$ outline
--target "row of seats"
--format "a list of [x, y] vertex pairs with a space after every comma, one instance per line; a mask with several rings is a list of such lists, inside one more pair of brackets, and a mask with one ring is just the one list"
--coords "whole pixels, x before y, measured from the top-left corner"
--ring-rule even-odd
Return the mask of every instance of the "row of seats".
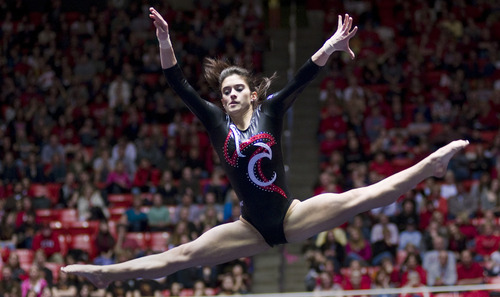
[[[38, 209], [35, 211], [37, 218], [38, 222], [42, 223], [47, 223], [52, 224], [56, 227], [59, 226], [55, 223], [58, 222], [64, 225], [64, 227], [70, 227], [74, 226], [80, 228], [84, 227], [93, 226], [94, 223], [82, 221], [81, 223], [76, 209], [68, 208], [64, 209]], [[124, 206], [112, 206], [108, 208], [110, 215], [109, 221], [118, 221], [126, 211], [128, 207]], [[169, 213], [171, 218], [175, 217], [177, 210], [177, 206], [168, 206]], [[147, 214], [150, 210], [150, 206], [141, 206], [141, 211]]]
[[[145, 250], [150, 250], [157, 253], [167, 250], [170, 236], [170, 232], [128, 232], [125, 236], [125, 241], [134, 241], [138, 249]], [[61, 254], [66, 255], [70, 249], [77, 249], [88, 253], [91, 260], [97, 255], [94, 239], [95, 241], [95, 235], [82, 233], [80, 234], [58, 234], [58, 238], [61, 249]], [[3, 259], [7, 260], [9, 252], [15, 253], [18, 255], [21, 267], [26, 271], [28, 271], [33, 262], [35, 251], [28, 249], [18, 249], [12, 250], [5, 248], [1, 250]]]
[[[31, 197], [36, 197], [34, 198], [43, 197], [49, 199], [52, 205], [56, 205], [59, 199], [60, 191], [62, 184], [58, 183], [32, 183], [30, 187], [28, 194]], [[127, 207], [132, 205], [133, 198], [133, 194], [129, 193], [124, 194], [109, 194], [107, 197], [109, 202], [117, 206], [123, 206]], [[204, 189], [210, 184], [211, 180], [207, 178], [200, 180], [200, 189]], [[152, 193], [141, 193], [141, 197], [151, 200], [152, 198]], [[96, 185], [101, 189], [102, 189], [106, 186], [103, 184]]]

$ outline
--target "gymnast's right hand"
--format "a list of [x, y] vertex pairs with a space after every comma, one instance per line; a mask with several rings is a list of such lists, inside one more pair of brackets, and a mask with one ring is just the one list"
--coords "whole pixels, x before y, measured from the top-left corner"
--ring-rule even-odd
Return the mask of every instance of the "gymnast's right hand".
[[156, 10], [152, 7], [149, 8], [150, 12], [149, 17], [154, 20], [153, 24], [155, 25], [156, 29], [156, 35], [159, 42], [160, 49], [161, 48], [171, 48], [172, 46], [170, 39], [169, 33], [168, 24], [163, 18], [157, 10]]

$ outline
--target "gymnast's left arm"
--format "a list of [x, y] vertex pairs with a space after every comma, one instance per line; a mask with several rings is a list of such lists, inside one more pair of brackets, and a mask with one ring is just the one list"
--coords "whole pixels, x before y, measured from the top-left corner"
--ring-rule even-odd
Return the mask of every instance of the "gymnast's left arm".
[[346, 13], [343, 22], [342, 20], [342, 16], [338, 15], [338, 27], [336, 31], [324, 44], [311, 58], [312, 61], [319, 66], [324, 66], [328, 60], [329, 56], [336, 51], [342, 51], [346, 52], [350, 55], [351, 59], [355, 59], [355, 55], [349, 46], [349, 40], [356, 34], [358, 27], [356, 26], [351, 30], [353, 19]]

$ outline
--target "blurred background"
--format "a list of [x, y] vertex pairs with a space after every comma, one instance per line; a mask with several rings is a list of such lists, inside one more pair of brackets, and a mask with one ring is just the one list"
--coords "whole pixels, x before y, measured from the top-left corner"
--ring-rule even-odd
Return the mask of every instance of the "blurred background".
[[[9, 296], [184, 296], [411, 287], [493, 283], [500, 272], [499, 120], [500, 106], [500, 2], [483, 0], [437, 1], [369, 0], [347, 1], [335, 0], [143, 1], [0, 0], [0, 265], [1, 269], [0, 294]], [[116, 282], [106, 289], [97, 289], [83, 279], [58, 273], [61, 266], [74, 263], [110, 264], [162, 251], [194, 239], [212, 226], [239, 219], [239, 205], [202, 126], [167, 85], [161, 71], [156, 36], [147, 11], [152, 5], [168, 20], [172, 42], [179, 62], [187, 78], [204, 99], [218, 103], [218, 91], [210, 89], [201, 74], [203, 57], [220, 57], [265, 76], [279, 73], [271, 89], [278, 91], [290, 77], [336, 30], [338, 14], [349, 13], [360, 30], [350, 44], [357, 56], [353, 61], [345, 54], [334, 53], [318, 78], [305, 90], [285, 119], [284, 151], [291, 191], [300, 200], [325, 192], [339, 192], [372, 184], [421, 160], [431, 152], [454, 139], [468, 139], [472, 144], [452, 160], [445, 178], [427, 180], [389, 206], [358, 215], [345, 224], [302, 243], [277, 248], [256, 257], [240, 259], [214, 267], [194, 267], [162, 279]]]

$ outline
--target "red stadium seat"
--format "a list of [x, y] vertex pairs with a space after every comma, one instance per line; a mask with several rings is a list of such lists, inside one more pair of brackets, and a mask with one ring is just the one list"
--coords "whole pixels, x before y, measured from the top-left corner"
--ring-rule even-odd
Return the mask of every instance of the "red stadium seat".
[[125, 237], [126, 242], [127, 241], [133, 241], [135, 242], [137, 247], [142, 250], [147, 250], [149, 249], [150, 235], [149, 233], [143, 232], [128, 232]]
[[49, 183], [47, 184], [46, 185], [46, 192], [47, 190], [46, 196], [49, 200], [50, 199], [53, 205], [57, 204], [57, 203], [59, 199], [59, 192], [61, 188], [62, 185], [58, 183]]
[[194, 290], [192, 289], [182, 289], [180, 293], [180, 296], [182, 297], [186, 297], [193, 296], [194, 294]]
[[73, 235], [82, 234], [92, 235], [96, 234], [98, 230], [99, 222], [97, 221], [72, 221], [74, 222], [69, 222], [65, 223], [65, 225], [66, 233], [69, 234]]
[[38, 184], [34, 183], [35, 184], [31, 184], [29, 191], [33, 197], [47, 197], [48, 191], [46, 185], [42, 184]]
[[151, 232], [150, 235], [150, 247], [152, 251], [157, 252], [162, 252], [167, 250], [168, 248], [168, 242], [170, 237], [170, 233], [168, 232]]
[[131, 194], [109, 194], [108, 196], [108, 200], [111, 206], [114, 207], [128, 207], [132, 206], [133, 199], [133, 195]]
[[125, 212], [127, 208], [125, 207], [111, 207], [109, 208], [110, 216], [110, 220], [113, 221], [118, 221], [122, 216]]
[[95, 257], [96, 253], [94, 246], [94, 243], [91, 236], [87, 234], [78, 234], [76, 235], [67, 235], [66, 238], [69, 244], [68, 245], [70, 249], [77, 249], [86, 252], [91, 260]]
[[56, 212], [55, 212], [51, 209], [38, 209], [34, 212], [36, 213], [36, 217], [39, 223], [51, 223], [49, 222], [54, 221], [58, 220], [58, 216]]
[[63, 224], [67, 222], [75, 222], [79, 221], [78, 214], [77, 210], [75, 209], [67, 208], [65, 209], [61, 209], [57, 211], [59, 215], [59, 222], [60, 220]]
[[22, 269], [28, 272], [33, 262], [34, 256], [34, 251], [29, 249], [17, 249], [12, 251], [18, 255], [19, 261], [19, 263]]

